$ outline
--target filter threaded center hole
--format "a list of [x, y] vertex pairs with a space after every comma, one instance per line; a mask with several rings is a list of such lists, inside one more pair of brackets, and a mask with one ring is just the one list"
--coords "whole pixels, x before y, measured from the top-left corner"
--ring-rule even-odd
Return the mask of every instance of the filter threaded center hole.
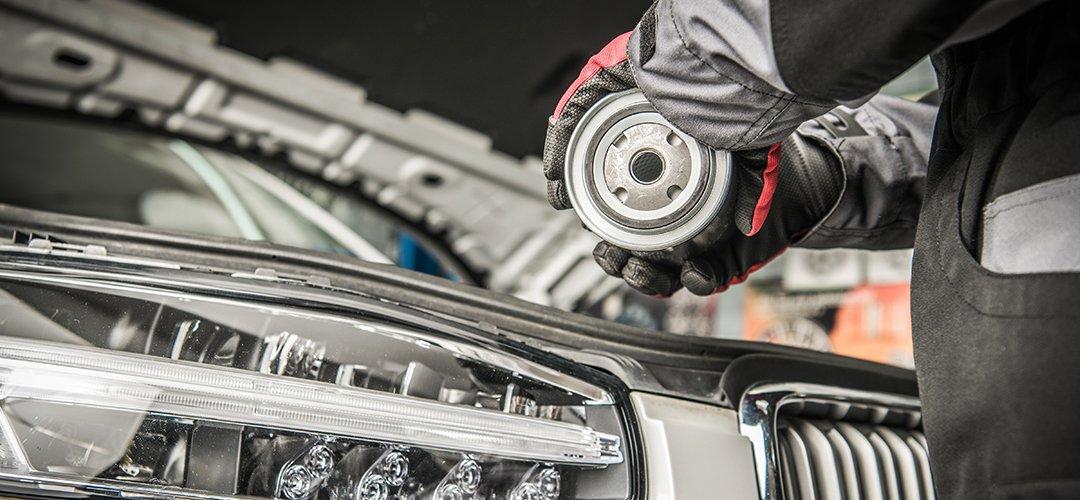
[[652, 151], [642, 151], [634, 156], [631, 161], [629, 166], [631, 177], [640, 184], [651, 184], [657, 181], [662, 175], [664, 171], [664, 163], [662, 158], [656, 153]]

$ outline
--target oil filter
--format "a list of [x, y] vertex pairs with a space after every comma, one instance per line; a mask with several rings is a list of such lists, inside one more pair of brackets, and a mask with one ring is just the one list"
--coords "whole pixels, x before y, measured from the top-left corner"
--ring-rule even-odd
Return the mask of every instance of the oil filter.
[[629, 250], [648, 251], [673, 250], [706, 234], [721, 232], [726, 225], [732, 196], [728, 195], [732, 169], [730, 153], [712, 149], [677, 129], [658, 113], [639, 90], [632, 90], [607, 96], [587, 111], [573, 132], [567, 150], [564, 179], [574, 209], [586, 227], [608, 242]]

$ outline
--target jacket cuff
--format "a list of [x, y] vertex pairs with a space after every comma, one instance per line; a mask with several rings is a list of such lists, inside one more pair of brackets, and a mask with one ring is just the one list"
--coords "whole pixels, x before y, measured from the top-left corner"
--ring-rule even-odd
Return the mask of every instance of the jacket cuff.
[[860, 133], [838, 137], [835, 127], [829, 127], [830, 115], [801, 125], [797, 133], [814, 140], [838, 159], [844, 171], [844, 182], [840, 197], [829, 213], [795, 245], [807, 248], [858, 248], [879, 250], [909, 248], [913, 245], [915, 232], [924, 192], [931, 134], [937, 109], [933, 106], [886, 96], [878, 96], [865, 105], [855, 110], [840, 108], [840, 113], [854, 118]]

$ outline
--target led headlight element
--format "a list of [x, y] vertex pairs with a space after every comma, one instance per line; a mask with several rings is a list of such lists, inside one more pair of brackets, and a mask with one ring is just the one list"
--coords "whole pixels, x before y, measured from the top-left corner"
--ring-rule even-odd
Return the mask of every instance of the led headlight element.
[[402, 486], [407, 478], [409, 473], [409, 465], [408, 458], [400, 451], [394, 450], [386, 453], [378, 462], [378, 468], [381, 475], [389, 485], [396, 487]]
[[395, 449], [387, 451], [370, 466], [361, 478], [352, 492], [352, 498], [360, 500], [386, 500], [391, 494], [391, 488], [399, 493], [409, 476], [409, 464], [407, 456], [401, 451]]
[[334, 465], [334, 459], [332, 451], [326, 446], [322, 444], [317, 444], [309, 449], [296, 459], [290, 462], [283, 467], [277, 481], [276, 496], [292, 500], [296, 500], [308, 497], [316, 491], [323, 482], [329, 477]]
[[561, 474], [555, 469], [534, 467], [511, 491], [509, 495], [510, 500], [555, 500], [559, 498], [561, 487]]
[[436, 498], [440, 500], [467, 500], [472, 499], [479, 489], [482, 478], [482, 468], [473, 458], [467, 457], [454, 466], [439, 484], [436, 490]]

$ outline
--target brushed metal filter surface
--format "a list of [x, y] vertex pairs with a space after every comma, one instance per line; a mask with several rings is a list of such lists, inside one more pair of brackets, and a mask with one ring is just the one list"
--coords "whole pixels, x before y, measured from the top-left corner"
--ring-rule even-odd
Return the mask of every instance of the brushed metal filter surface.
[[605, 186], [627, 207], [644, 211], [661, 209], [671, 204], [686, 188], [691, 178], [691, 151], [672, 129], [657, 123], [640, 123], [625, 129], [607, 149], [604, 161], [604, 172]]

